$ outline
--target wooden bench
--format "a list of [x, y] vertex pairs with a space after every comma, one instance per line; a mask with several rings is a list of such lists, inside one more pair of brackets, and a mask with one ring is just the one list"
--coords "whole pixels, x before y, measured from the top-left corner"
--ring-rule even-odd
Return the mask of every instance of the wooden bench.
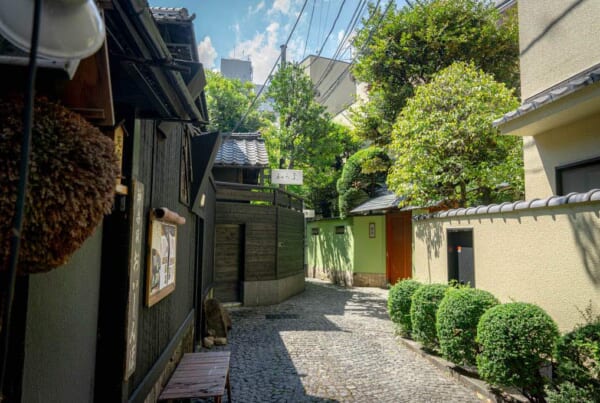
[[158, 399], [160, 401], [179, 399], [208, 398], [212, 397], [216, 403], [220, 403], [226, 386], [227, 390], [228, 402], [232, 402], [229, 375], [230, 351], [224, 351], [222, 352], [212, 352], [188, 353], [184, 355], [166, 386], [161, 393]]

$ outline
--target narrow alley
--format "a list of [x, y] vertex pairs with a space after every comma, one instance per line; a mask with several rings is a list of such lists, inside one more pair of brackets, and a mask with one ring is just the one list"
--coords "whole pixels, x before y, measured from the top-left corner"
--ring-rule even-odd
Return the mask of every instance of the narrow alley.
[[361, 402], [370, 401], [393, 402], [479, 402], [473, 393], [445, 375], [422, 358], [398, 344], [394, 338], [392, 324], [386, 311], [387, 290], [375, 288], [362, 288], [344, 289], [318, 280], [308, 279], [305, 292], [280, 304], [266, 307], [230, 309], [234, 326], [229, 336], [230, 345], [224, 348], [232, 351], [231, 366], [231, 379], [234, 402]]

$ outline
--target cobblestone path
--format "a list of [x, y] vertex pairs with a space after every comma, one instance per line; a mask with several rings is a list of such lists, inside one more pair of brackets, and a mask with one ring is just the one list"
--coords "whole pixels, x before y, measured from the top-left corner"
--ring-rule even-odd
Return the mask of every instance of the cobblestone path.
[[393, 329], [386, 311], [387, 290], [372, 288], [343, 289], [321, 281], [307, 280], [305, 292], [278, 305], [255, 308], [231, 308], [233, 327], [227, 348], [232, 351], [230, 375], [234, 402], [259, 402], [479, 402], [475, 394], [445, 375], [427, 361], [401, 346], [394, 340]]

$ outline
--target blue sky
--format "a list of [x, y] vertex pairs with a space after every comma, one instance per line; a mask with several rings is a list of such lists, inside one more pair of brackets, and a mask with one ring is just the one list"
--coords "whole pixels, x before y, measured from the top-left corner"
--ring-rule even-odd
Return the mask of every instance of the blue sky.
[[[149, 0], [150, 6], [171, 7], [184, 7], [197, 16], [194, 21], [200, 59], [207, 69], [219, 69], [221, 58], [251, 59], [253, 66], [255, 83], [263, 83], [280, 53], [280, 45], [285, 42], [302, 7], [304, 0]], [[330, 37], [325, 44], [321, 55], [331, 57], [345, 36], [348, 25], [356, 8], [362, 2], [357, 0], [309, 0], [288, 46], [287, 60], [300, 61], [308, 54], [316, 54], [323, 44], [328, 33], [342, 4], [340, 16]], [[350, 60], [351, 56], [349, 49], [341, 59]], [[308, 24], [312, 13], [312, 24]], [[365, 7], [363, 17], [367, 15]]]

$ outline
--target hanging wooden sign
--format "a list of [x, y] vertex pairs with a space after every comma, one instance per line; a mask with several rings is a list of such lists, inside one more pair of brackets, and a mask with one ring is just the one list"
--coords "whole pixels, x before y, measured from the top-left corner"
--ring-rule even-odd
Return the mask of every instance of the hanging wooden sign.
[[143, 218], [144, 198], [144, 184], [138, 181], [132, 179], [132, 197], [130, 215], [130, 238], [129, 261], [129, 285], [126, 324], [126, 356], [125, 363], [124, 380], [126, 380], [134, 373], [136, 365], [137, 347], [138, 311], [140, 291], [140, 283], [142, 247], [142, 238], [144, 222]]

